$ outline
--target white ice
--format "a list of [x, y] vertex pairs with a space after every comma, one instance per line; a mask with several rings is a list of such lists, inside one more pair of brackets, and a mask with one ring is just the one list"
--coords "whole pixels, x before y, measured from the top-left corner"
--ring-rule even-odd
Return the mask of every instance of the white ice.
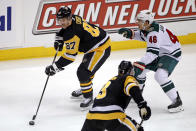
[[[46, 66], [51, 64], [53, 57], [45, 58], [7, 61], [1, 61], [0, 64], [0, 131], [80, 131], [84, 122], [87, 111], [81, 111], [79, 107], [80, 101], [74, 101], [69, 98], [72, 91], [79, 88], [79, 83], [77, 78], [76, 71], [82, 59], [82, 55], [79, 55], [75, 62], [66, 67], [65, 70], [59, 73], [54, 76], [50, 77], [37, 118], [36, 118], [34, 126], [29, 126], [28, 123], [32, 118], [36, 111], [41, 94], [47, 77], [44, 72]], [[170, 77], [175, 84], [179, 92], [183, 102], [185, 111], [178, 113], [168, 113], [167, 107], [171, 102], [159, 86], [154, 79], [154, 73], [152, 72], [148, 74], [147, 78], [146, 87], [144, 91], [144, 96], [152, 110], [152, 114], [151, 118], [143, 123], [145, 131], [196, 131], [196, 44], [191, 45], [182, 45], [183, 56], [182, 59]], [[129, 60], [133, 61], [137, 60], [144, 55], [146, 49], [136, 49], [134, 50], [130, 50], [116, 51], [112, 52], [109, 59], [96, 74], [94, 81], [94, 95], [96, 95], [101, 88], [110, 78], [117, 74], [117, 67], [121, 60]], [[135, 103], [130, 103], [130, 104], [126, 111], [128, 115], [140, 122], [140, 118], [138, 114], [138, 109]]]

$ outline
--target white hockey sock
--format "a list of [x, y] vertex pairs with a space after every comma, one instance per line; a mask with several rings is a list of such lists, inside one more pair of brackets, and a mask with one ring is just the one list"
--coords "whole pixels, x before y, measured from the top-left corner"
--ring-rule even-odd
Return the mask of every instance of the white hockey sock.
[[172, 102], [176, 102], [175, 101], [177, 97], [177, 92], [175, 88], [172, 89], [167, 92], [166, 93], [168, 97], [169, 97]]

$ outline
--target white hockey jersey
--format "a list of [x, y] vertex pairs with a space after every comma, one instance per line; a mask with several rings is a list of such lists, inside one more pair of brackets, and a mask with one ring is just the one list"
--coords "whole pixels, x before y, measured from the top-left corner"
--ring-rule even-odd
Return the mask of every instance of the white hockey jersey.
[[155, 59], [164, 55], [167, 55], [179, 61], [181, 54], [181, 46], [177, 37], [168, 29], [161, 25], [157, 23], [153, 22], [151, 26], [150, 31], [140, 31], [142, 30], [135, 31], [135, 35], [133, 39], [147, 42], [147, 48], [145, 56], [143, 58], [142, 57], [140, 61], [146, 64], [146, 65], [150, 63]]

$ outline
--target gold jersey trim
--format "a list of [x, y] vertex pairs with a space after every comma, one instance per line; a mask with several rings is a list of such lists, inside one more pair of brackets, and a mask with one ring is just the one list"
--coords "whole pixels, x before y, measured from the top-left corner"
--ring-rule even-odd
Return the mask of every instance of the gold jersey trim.
[[134, 77], [132, 76], [127, 76], [127, 77], [124, 83], [124, 93], [129, 96], [130, 96], [130, 92], [129, 94], [131, 88], [135, 86], [138, 86], [139, 87], [138, 83]]
[[75, 57], [77, 56], [73, 56], [65, 53], [62, 55], [62, 57], [71, 61], [75, 61]]
[[134, 131], [137, 131], [137, 129], [135, 125], [134, 125], [132, 121], [127, 118], [122, 118], [118, 119], [118, 120], [129, 128]]
[[88, 113], [87, 115], [87, 119], [91, 119], [104, 120], [110, 120], [117, 119], [121, 119], [126, 117], [126, 114], [122, 112], [116, 112], [114, 113], [103, 113], [105, 114], [101, 113]]
[[66, 48], [65, 53], [70, 54], [74, 54], [78, 53], [79, 46], [80, 40], [80, 38], [76, 35], [74, 35], [74, 37], [66, 41], [64, 41], [64, 42], [66, 46]]
[[109, 38], [104, 44], [99, 47], [95, 48], [96, 49], [91, 50], [88, 52], [87, 53], [98, 51], [103, 51], [109, 47], [110, 45], [111, 47], [111, 39]]

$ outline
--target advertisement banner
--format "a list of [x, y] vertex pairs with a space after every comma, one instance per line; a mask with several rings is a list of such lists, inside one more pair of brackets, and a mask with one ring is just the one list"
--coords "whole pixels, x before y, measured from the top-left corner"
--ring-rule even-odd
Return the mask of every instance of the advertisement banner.
[[47, 34], [56, 32], [60, 27], [57, 23], [56, 18], [56, 14], [60, 7], [65, 6], [69, 6], [72, 10], [73, 14], [82, 16], [83, 18], [92, 23], [98, 25], [110, 33], [115, 33], [119, 28], [126, 27], [136, 28], [135, 22], [135, 18], [137, 13], [141, 10], [148, 9], [153, 12], [155, 16], [155, 20], [160, 23], [166, 23], [170, 22], [183, 21], [196, 20], [196, 5], [195, 0], [65, 0], [42, 0], [39, 5], [33, 28], [33, 35], [43, 34]]
[[15, 14], [14, 11], [15, 13], [14, 9], [15, 11], [14, 5], [15, 7], [15, 1], [11, 0], [1, 0], [0, 3], [0, 48], [8, 47], [13, 46], [9, 44], [11, 43], [15, 43], [16, 41], [16, 30], [14, 28], [14, 23], [13, 23]]

